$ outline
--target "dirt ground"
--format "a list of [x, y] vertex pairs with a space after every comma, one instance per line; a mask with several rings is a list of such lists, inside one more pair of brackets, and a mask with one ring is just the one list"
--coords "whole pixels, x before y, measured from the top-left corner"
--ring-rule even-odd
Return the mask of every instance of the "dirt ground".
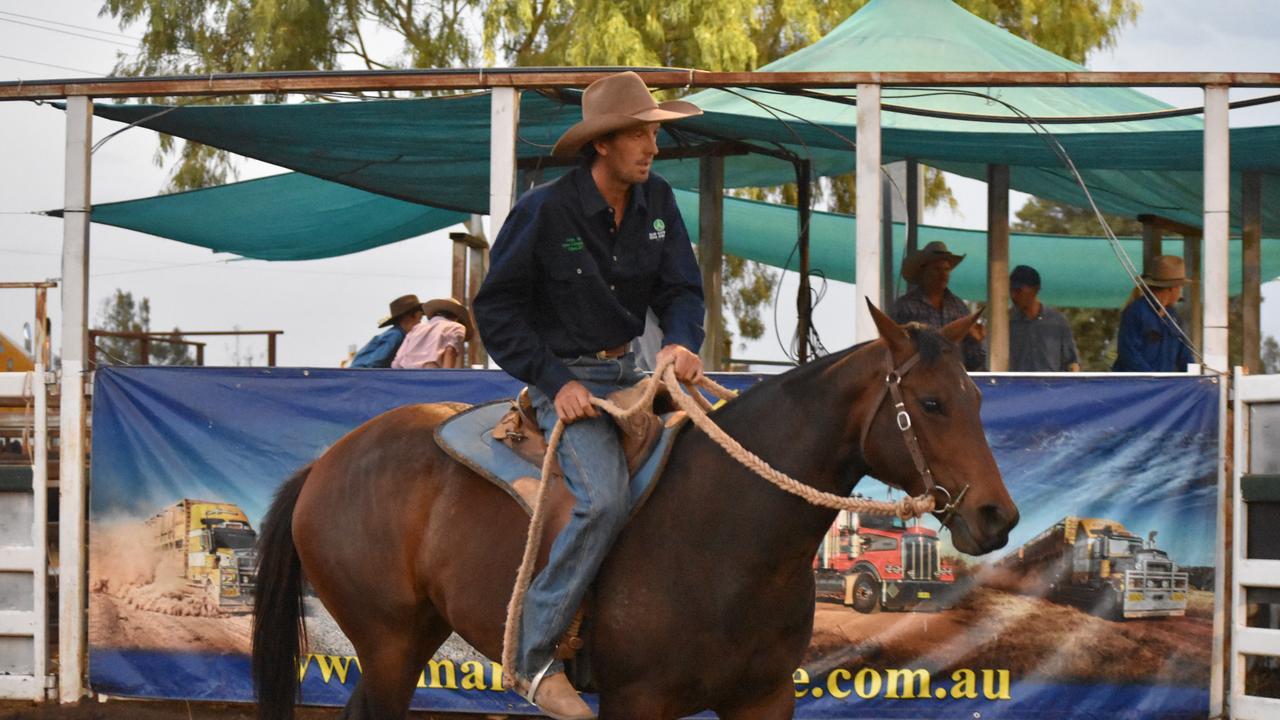
[[[254, 706], [243, 704], [116, 700], [106, 702], [86, 701], [76, 705], [40, 704], [0, 701], [0, 720], [254, 720]], [[409, 715], [415, 720], [492, 720], [509, 716], [485, 716], [465, 714], [436, 714], [415, 712]], [[339, 708], [300, 708], [295, 713], [296, 720], [335, 720], [339, 714]]]

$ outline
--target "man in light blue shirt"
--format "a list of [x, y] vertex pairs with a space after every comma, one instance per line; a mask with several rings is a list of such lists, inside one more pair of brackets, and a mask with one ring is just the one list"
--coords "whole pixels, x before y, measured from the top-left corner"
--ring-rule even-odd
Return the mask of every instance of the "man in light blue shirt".
[[386, 330], [375, 336], [358, 351], [349, 366], [353, 368], [389, 368], [409, 330], [419, 323], [424, 315], [423, 305], [414, 294], [410, 294], [395, 299], [390, 304], [390, 315], [380, 323], [378, 327], [388, 327]]

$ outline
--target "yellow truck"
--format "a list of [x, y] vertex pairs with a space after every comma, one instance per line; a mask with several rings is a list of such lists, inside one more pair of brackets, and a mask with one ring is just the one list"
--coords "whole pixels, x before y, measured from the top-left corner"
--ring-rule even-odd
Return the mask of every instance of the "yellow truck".
[[258, 564], [256, 534], [243, 511], [233, 503], [191, 499], [184, 499], [152, 516], [146, 524], [151, 531], [154, 545], [161, 553], [172, 554], [180, 557], [183, 576], [192, 586], [209, 593], [220, 610], [234, 613], [251, 611]]
[[1145, 541], [1114, 520], [1066, 516], [1000, 561], [1000, 565], [1040, 579], [1051, 599], [1083, 607], [1096, 614], [1121, 619], [1185, 615], [1188, 595], [1188, 573], [1181, 571], [1164, 550], [1156, 548], [1154, 530]]

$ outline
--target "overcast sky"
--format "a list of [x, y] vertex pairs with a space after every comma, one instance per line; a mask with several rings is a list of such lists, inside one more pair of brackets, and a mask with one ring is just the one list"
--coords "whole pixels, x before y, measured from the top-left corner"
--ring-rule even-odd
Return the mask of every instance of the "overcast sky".
[[[391, 298], [411, 291], [425, 298], [449, 295], [449, 243], [446, 231], [349, 256], [327, 260], [279, 263], [246, 260], [97, 224], [91, 230], [90, 316], [96, 321], [102, 300], [119, 287], [151, 300], [153, 329], [219, 330], [232, 328], [284, 330], [278, 361], [284, 365], [333, 366], [372, 335]], [[1271, 0], [1223, 0], [1209, 5], [1195, 0], [1149, 0], [1136, 25], [1122, 31], [1116, 48], [1094, 54], [1088, 66], [1105, 70], [1280, 71], [1280, 47], [1274, 35], [1280, 16], [1280, 5]], [[28, 281], [59, 277], [62, 222], [25, 213], [63, 206], [64, 113], [29, 103], [0, 103], [0, 281]], [[135, 46], [138, 29], [122, 29], [98, 16], [99, 0], [0, 0], [0, 80], [103, 76], [111, 70], [117, 53]], [[98, 204], [153, 195], [163, 187], [167, 173], [153, 163], [158, 141], [151, 131], [136, 128], [111, 139], [93, 157], [92, 200]], [[827, 348], [838, 349], [853, 341], [848, 310], [856, 296], [853, 286], [834, 282], [814, 316]], [[929, 212], [926, 222], [976, 228], [985, 227], [985, 187], [976, 181], [956, 179], [951, 183], [962, 205], [958, 212]], [[33, 297], [28, 291], [0, 290], [0, 331], [19, 341], [23, 323], [33, 316]], [[1280, 108], [1274, 105], [1232, 112], [1232, 126], [1280, 124]], [[770, 310], [766, 313], [770, 334], [734, 355], [762, 359], [781, 359]], [[1202, 104], [1199, 90], [1157, 89], [1149, 93], [1179, 107]], [[231, 363], [235, 348], [232, 342], [213, 339], [207, 351], [208, 364]], [[1280, 336], [1280, 302], [1263, 303], [1263, 332]], [[281, 169], [254, 161], [240, 161], [241, 180], [278, 173]], [[778, 316], [794, 314], [794, 275], [783, 284]], [[261, 340], [244, 342], [239, 351], [262, 363], [266, 345]], [[119, 124], [94, 118], [95, 140], [119, 129]], [[56, 293], [52, 303], [56, 345], [60, 317]], [[780, 320], [783, 336], [788, 337], [795, 320]], [[1257, 91], [1234, 91], [1232, 100], [1259, 95]], [[1267, 284], [1265, 295], [1276, 297], [1276, 283]]]

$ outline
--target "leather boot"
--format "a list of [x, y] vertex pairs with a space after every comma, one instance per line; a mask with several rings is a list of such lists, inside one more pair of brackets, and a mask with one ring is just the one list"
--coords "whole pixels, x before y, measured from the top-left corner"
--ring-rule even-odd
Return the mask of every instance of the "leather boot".
[[584, 702], [568, 680], [565, 673], [561, 672], [543, 678], [536, 688], [536, 694], [531, 700], [545, 714], [555, 720], [594, 720], [596, 717], [589, 706]]

